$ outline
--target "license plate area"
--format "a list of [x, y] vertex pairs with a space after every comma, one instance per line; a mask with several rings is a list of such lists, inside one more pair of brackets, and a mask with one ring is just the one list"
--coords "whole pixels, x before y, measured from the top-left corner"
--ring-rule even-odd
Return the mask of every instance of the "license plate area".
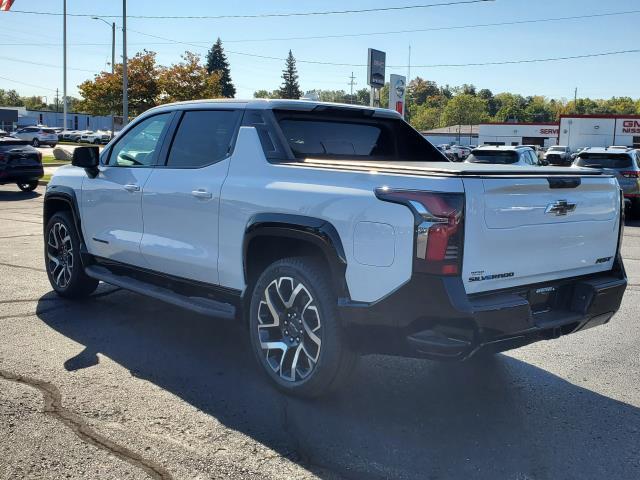
[[547, 313], [553, 310], [565, 310], [570, 308], [570, 304], [573, 293], [573, 283], [543, 285], [530, 289], [527, 293], [527, 299], [530, 305], [531, 310], [533, 315]]

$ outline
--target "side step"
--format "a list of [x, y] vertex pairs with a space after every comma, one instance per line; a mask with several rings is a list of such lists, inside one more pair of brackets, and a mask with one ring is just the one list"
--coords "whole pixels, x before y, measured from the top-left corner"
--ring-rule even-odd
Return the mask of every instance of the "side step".
[[113, 285], [172, 304], [179, 307], [187, 309], [202, 315], [213, 316], [218, 318], [231, 319], [235, 318], [236, 310], [234, 306], [227, 303], [220, 302], [206, 298], [198, 297], [190, 297], [176, 293], [171, 290], [125, 276], [115, 274], [106, 268], [96, 265], [91, 265], [85, 268], [85, 271], [88, 276], [106, 283]]

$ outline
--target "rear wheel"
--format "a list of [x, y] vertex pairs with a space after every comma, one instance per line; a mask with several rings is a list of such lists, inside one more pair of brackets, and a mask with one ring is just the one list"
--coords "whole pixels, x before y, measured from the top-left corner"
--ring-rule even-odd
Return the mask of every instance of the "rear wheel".
[[71, 214], [67, 211], [62, 211], [54, 214], [48, 222], [45, 231], [45, 260], [48, 278], [53, 289], [61, 296], [71, 298], [78, 298], [85, 297], [94, 292], [98, 285], [98, 281], [85, 274], [80, 258], [80, 241]]
[[25, 192], [29, 192], [34, 190], [36, 189], [38, 185], [38, 181], [31, 181], [27, 182], [21, 182], [17, 183], [17, 185], [20, 189], [21, 190]]
[[39, 147], [40, 145], [40, 143], [38, 139], [36, 138], [35, 137], [32, 141], [32, 146], [35, 147]]
[[277, 261], [266, 268], [256, 283], [252, 293], [249, 322], [252, 347], [258, 361], [264, 371], [279, 389], [287, 393], [307, 397], [317, 397], [337, 388], [348, 379], [358, 356], [347, 347], [344, 333], [339, 321], [336, 306], [336, 296], [331, 287], [326, 270], [321, 263], [310, 257], [293, 257]]

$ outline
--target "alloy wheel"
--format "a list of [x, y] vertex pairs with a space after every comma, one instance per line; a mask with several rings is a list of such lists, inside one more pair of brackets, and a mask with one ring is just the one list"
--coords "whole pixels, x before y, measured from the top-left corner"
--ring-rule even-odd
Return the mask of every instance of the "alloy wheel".
[[258, 339], [267, 364], [282, 380], [295, 383], [306, 379], [313, 371], [317, 364], [321, 349], [321, 321], [319, 312], [312, 295], [302, 283], [290, 277], [281, 277], [272, 281], [265, 289], [258, 307]]
[[51, 227], [47, 236], [47, 264], [51, 277], [57, 286], [64, 289], [69, 285], [74, 267], [74, 255], [71, 237], [66, 225], [58, 221]]

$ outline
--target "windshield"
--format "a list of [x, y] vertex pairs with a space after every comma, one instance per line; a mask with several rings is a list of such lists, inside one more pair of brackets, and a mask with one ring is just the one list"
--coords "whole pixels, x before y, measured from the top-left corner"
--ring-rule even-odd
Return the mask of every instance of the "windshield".
[[367, 160], [400, 161], [448, 161], [431, 143], [401, 119], [387, 118], [378, 118], [362, 115], [368, 111], [347, 111], [331, 108], [329, 112], [315, 112], [275, 111], [279, 126], [295, 158]]
[[517, 152], [508, 150], [507, 151], [493, 150], [474, 150], [466, 161], [473, 163], [500, 164], [512, 164], [518, 162], [518, 156]]
[[617, 154], [609, 154], [585, 153], [584, 154], [580, 154], [576, 161], [576, 165], [582, 167], [603, 168], [620, 169], [632, 167], [632, 159], [627, 155]]

